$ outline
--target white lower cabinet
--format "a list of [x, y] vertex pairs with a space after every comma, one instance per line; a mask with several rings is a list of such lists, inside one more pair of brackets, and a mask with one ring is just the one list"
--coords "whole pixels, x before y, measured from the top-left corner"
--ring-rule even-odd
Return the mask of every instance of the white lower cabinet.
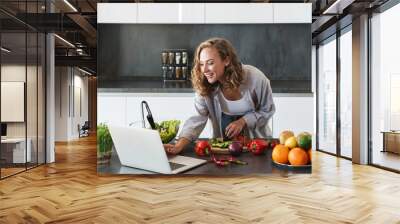
[[276, 107], [276, 111], [273, 117], [273, 136], [277, 138], [282, 131], [287, 130], [291, 130], [297, 135], [299, 132], [306, 131], [312, 134], [314, 133], [314, 101], [313, 97], [274, 97], [274, 102]]
[[[110, 124], [125, 126], [142, 127], [141, 103], [144, 99], [148, 104], [151, 110], [155, 122], [160, 122], [166, 120], [176, 119], [181, 121], [181, 127], [183, 127], [185, 121], [191, 116], [195, 114], [194, 103], [194, 94], [185, 93], [180, 96], [180, 94], [159, 94], [156, 96], [136, 96], [133, 94], [104, 94], [106, 95], [99, 94], [98, 99], [98, 122], [104, 122]], [[314, 101], [312, 96], [299, 97], [297, 96], [284, 96], [286, 97], [275, 96], [274, 101], [276, 108], [276, 112], [270, 122], [270, 126], [273, 133], [273, 137], [277, 138], [282, 130], [292, 130], [296, 134], [303, 131], [314, 133]], [[204, 130], [200, 136], [202, 138], [208, 138], [212, 137], [212, 127], [209, 121]], [[144, 116], [148, 115], [146, 109], [144, 109]], [[149, 125], [146, 120], [146, 127], [149, 127]]]

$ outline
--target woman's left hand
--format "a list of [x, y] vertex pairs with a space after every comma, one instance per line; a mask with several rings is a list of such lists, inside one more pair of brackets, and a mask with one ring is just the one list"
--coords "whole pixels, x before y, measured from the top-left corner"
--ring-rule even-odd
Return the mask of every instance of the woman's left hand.
[[228, 138], [232, 138], [237, 136], [238, 135], [239, 135], [242, 130], [246, 125], [245, 119], [241, 118], [240, 119], [233, 122], [228, 125], [225, 130], [225, 134]]

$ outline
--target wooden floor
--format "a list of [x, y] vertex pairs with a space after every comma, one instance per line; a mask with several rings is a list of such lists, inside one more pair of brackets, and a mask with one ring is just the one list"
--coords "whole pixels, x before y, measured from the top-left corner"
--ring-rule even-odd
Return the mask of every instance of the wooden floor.
[[85, 138], [80, 141], [57, 145], [56, 156], [56, 163], [37, 168], [0, 181], [0, 223], [172, 223], [381, 223], [400, 223], [400, 175], [372, 167], [355, 165], [348, 161], [321, 153], [314, 152], [313, 171], [311, 175], [293, 175], [288, 177], [268, 175], [264, 176], [220, 177], [175, 177], [165, 178], [155, 177], [113, 176], [101, 177], [96, 174], [96, 146], [94, 138]]
[[2, 178], [5, 177], [21, 172], [26, 170], [25, 166], [24, 168], [1, 168], [1, 176]]

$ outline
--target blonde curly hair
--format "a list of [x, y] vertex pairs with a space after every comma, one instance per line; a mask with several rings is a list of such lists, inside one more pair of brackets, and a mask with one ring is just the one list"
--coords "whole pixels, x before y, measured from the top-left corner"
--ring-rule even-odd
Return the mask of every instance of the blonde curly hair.
[[232, 45], [228, 40], [221, 38], [212, 38], [200, 43], [195, 52], [194, 59], [194, 65], [191, 72], [192, 86], [200, 95], [204, 96], [208, 96], [219, 85], [222, 83], [217, 82], [213, 84], [209, 83], [204, 75], [201, 71], [200, 64], [200, 54], [203, 49], [208, 48], [213, 48], [217, 50], [219, 55], [223, 61], [224, 60], [229, 57], [230, 62], [228, 66], [225, 67], [224, 75], [225, 79], [223, 85], [224, 88], [238, 88], [243, 81], [243, 73], [242, 66], [237, 55], [235, 50]]

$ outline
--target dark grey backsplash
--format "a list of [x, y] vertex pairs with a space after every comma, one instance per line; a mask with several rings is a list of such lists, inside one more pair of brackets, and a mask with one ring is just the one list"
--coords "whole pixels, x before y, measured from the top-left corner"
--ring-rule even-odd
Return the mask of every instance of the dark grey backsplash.
[[136, 77], [147, 77], [152, 78], [161, 77], [161, 53], [163, 49], [183, 48], [188, 50], [190, 66], [192, 64], [194, 52], [199, 43], [211, 37], [222, 37], [230, 40], [236, 49], [242, 63], [256, 66], [272, 80], [311, 80], [311, 24], [190, 24], [178, 25], [142, 24], [98, 24], [98, 79], [103, 80], [130, 80]]
[[156, 25], [134, 24], [98, 24], [98, 61], [99, 79], [119, 79], [125, 76], [161, 76], [160, 69], [161, 58], [160, 54], [163, 49], [180, 48], [188, 49], [191, 64], [193, 60], [193, 53], [199, 43], [211, 37], [224, 37], [231, 41], [237, 51], [242, 63], [254, 65], [267, 74], [270, 79], [285, 80], [311, 80], [311, 32], [309, 24], [233, 24], [215, 25], [211, 24], [197, 25]]

